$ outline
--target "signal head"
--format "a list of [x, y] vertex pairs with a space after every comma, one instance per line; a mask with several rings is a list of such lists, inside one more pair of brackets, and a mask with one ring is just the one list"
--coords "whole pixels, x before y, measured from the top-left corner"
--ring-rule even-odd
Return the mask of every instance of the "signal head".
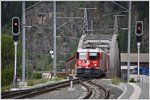
[[12, 20], [12, 32], [14, 35], [18, 35], [20, 31], [20, 19], [17, 17], [13, 17]]
[[137, 36], [141, 36], [143, 33], [143, 22], [141, 21], [137, 21], [135, 25], [135, 33]]

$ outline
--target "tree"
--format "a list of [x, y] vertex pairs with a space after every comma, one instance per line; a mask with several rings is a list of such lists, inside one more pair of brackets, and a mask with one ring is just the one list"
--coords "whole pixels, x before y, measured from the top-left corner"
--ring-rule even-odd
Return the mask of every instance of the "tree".
[[14, 47], [13, 36], [10, 36], [6, 34], [2, 34], [2, 65], [1, 63], [2, 68], [3, 68], [9, 65], [13, 65], [14, 57]]
[[13, 81], [13, 76], [14, 72], [13, 67], [8, 67], [10, 68], [5, 69], [7, 68], [3, 69], [2, 68], [2, 72], [1, 79], [2, 77], [1, 81], [1, 85], [4, 86], [10, 85]]

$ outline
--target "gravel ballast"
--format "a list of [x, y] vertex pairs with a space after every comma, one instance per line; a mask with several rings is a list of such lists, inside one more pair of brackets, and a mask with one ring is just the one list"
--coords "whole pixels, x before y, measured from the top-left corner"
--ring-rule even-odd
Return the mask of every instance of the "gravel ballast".
[[69, 87], [59, 89], [59, 90], [54, 91], [43, 94], [33, 97], [31, 98], [34, 99], [76, 99], [80, 97], [83, 93], [84, 91], [81, 87], [83, 86], [79, 84], [75, 84], [77, 85], [73, 85], [73, 88], [76, 90], [72, 91], [69, 91], [68, 89]]
[[94, 82], [103, 86], [107, 89], [109, 90], [109, 95], [110, 93], [109, 99], [116, 99], [124, 92], [118, 88], [120, 86], [114, 85], [113, 85], [110, 79], [97, 79], [95, 80], [94, 81]]
[[[31, 98], [34, 99], [77, 99], [82, 97], [84, 93], [85, 96], [85, 90], [81, 87], [84, 87], [80, 84], [76, 84], [74, 85], [73, 86], [75, 90], [73, 91], [69, 91], [68, 88], [70, 87], [61, 88], [54, 91], [45, 93]], [[94, 79], [93, 81], [98, 84], [102, 85], [103, 86], [107, 89], [108, 89], [110, 94], [109, 99], [117, 99], [123, 92], [120, 88], [119, 90], [119, 85], [113, 85], [110, 79]]]

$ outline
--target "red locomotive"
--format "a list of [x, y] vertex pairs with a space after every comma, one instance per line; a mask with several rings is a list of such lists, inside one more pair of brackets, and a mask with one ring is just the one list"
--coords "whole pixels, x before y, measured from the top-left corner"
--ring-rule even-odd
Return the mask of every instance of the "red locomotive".
[[99, 48], [93, 49], [80, 49], [82, 48], [78, 49], [77, 53], [76, 68], [76, 76], [79, 77], [99, 77], [105, 75], [107, 70], [109, 69], [109, 54], [105, 52]]

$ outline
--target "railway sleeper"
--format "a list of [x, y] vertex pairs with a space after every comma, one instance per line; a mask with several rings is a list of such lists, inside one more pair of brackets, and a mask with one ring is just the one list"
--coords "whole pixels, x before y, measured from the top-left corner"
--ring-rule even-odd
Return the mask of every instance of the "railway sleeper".
[[108, 99], [109, 97], [109, 90], [104, 88], [105, 87], [101, 86], [100, 85], [90, 81], [87, 81], [90, 83], [94, 85], [100, 87], [98, 88], [104, 92], [103, 94], [104, 94], [102, 98], [103, 99]]

